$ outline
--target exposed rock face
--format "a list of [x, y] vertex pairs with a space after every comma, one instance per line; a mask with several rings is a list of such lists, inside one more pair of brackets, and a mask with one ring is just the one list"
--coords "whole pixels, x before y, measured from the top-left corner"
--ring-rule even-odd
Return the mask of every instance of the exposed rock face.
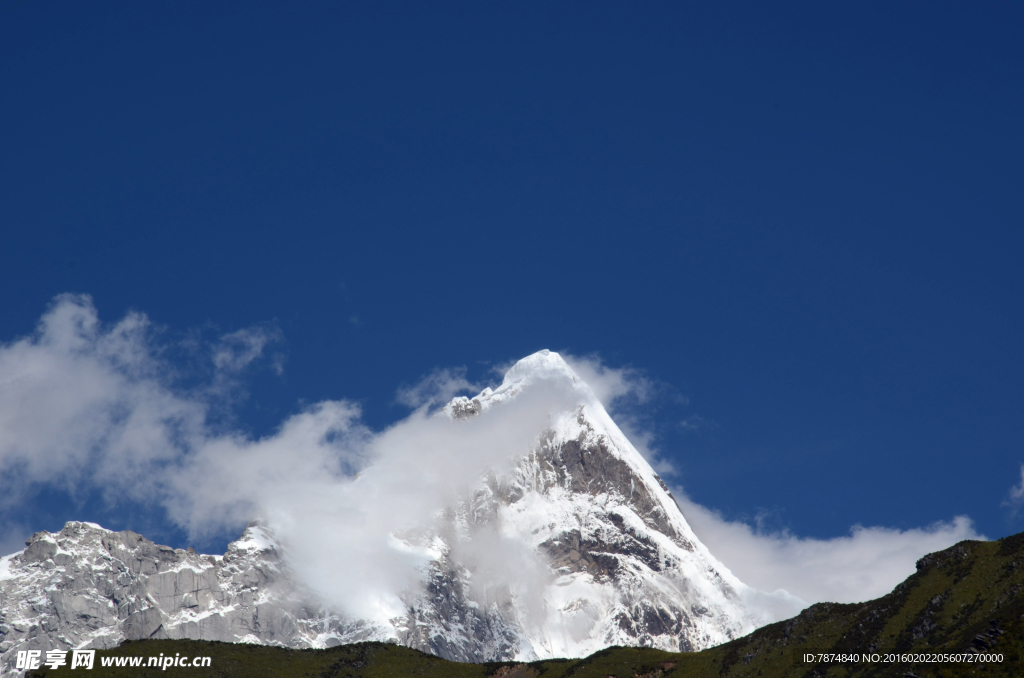
[[[187, 638], [316, 648], [363, 640], [391, 640], [454, 660], [475, 661], [582, 656], [610, 645], [641, 645], [673, 650], [698, 650], [740, 636], [773, 619], [752, 611], [749, 603], [759, 596], [718, 563], [691, 531], [664, 483], [623, 435], [590, 390], [557, 354], [543, 351], [519, 362], [496, 390], [452, 401], [443, 411], [459, 426], [544, 381], [572, 393], [575, 406], [553, 416], [551, 425], [510, 468], [485, 474], [476, 490], [409, 534], [391, 536], [436, 555], [423, 572], [421, 590], [401, 593], [407, 613], [384, 621], [354, 620], [329, 611], [288, 572], [287, 554], [264, 527], [254, 524], [219, 557], [157, 545], [132, 532], [111, 532], [90, 523], [69, 522], [59, 534], [36, 533], [21, 553], [0, 559], [0, 666], [7, 668], [16, 650], [109, 647], [129, 638]], [[491, 582], [488, 556], [487, 538], [512, 549], [514, 575]], [[775, 601], [798, 611], [799, 601]]]
[[45, 650], [114, 646], [126, 639], [157, 638], [190, 638], [303, 646], [316, 645], [320, 630], [313, 627], [324, 620], [315, 605], [307, 606], [287, 580], [276, 546], [259, 526], [252, 524], [239, 541], [232, 543], [224, 556], [213, 556], [157, 545], [130, 531], [112, 532], [90, 523], [69, 522], [58, 534], [35, 533], [23, 552], [0, 559], [0, 666], [8, 668], [16, 650]]

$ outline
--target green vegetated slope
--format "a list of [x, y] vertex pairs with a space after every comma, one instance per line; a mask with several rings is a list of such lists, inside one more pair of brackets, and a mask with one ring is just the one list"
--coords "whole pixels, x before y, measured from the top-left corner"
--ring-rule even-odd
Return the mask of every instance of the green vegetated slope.
[[[409, 676], [436, 677], [563, 678], [635, 678], [787, 677], [840, 678], [899, 677], [1024, 676], [1024, 533], [993, 542], [966, 541], [920, 560], [917, 572], [883, 598], [861, 604], [816, 604], [792, 619], [765, 627], [743, 638], [697, 653], [673, 653], [645, 648], [610, 648], [583, 659], [514, 663], [458, 664], [393, 644], [363, 643], [324, 650], [300, 650], [198, 641], [154, 640], [127, 642], [115, 649], [97, 652], [96, 667], [86, 674], [66, 668], [35, 671], [34, 676], [82, 675], [89, 676], [173, 676], [242, 678], [247, 676], [367, 678]], [[888, 662], [805, 662], [806, 653], [856, 654], [899, 655], [910, 653], [977, 653], [1003, 656], [1002, 663], [960, 663]], [[213, 657], [209, 668], [104, 668], [99, 665], [103, 656], [176, 655]]]

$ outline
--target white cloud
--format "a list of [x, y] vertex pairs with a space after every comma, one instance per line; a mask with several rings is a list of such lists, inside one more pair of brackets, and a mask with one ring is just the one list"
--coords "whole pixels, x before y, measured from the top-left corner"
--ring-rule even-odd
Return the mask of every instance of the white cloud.
[[610, 411], [614, 408], [617, 400], [630, 396], [641, 403], [649, 400], [652, 394], [653, 386], [651, 380], [638, 370], [629, 367], [613, 368], [604, 365], [596, 355], [577, 357], [563, 352], [558, 353], [591, 389], [603, 405]]
[[1024, 504], [1024, 464], [1022, 464], [1020, 470], [1021, 480], [1020, 484], [1011, 487], [1008, 497], [1002, 504], [1011, 508], [1014, 513]]
[[465, 367], [447, 369], [441, 368], [435, 369], [414, 385], [400, 387], [397, 394], [397, 401], [412, 408], [433, 407], [447, 403], [456, 395], [469, 392], [474, 394], [483, 388], [467, 380]]
[[785, 532], [763, 533], [744, 523], [727, 521], [714, 511], [690, 501], [682, 490], [674, 490], [675, 495], [688, 522], [698, 537], [720, 561], [745, 583], [764, 591], [782, 589], [810, 603], [827, 601], [847, 603], [864, 601], [882, 596], [915, 571], [915, 562], [925, 554], [943, 549], [965, 539], [986, 539], [975, 531], [969, 518], [962, 516], [924, 528], [902, 530], [880, 527], [853, 526], [848, 535], [827, 539], [802, 538]]
[[[443, 510], [471, 497], [486, 469], [500, 470], [527, 450], [547, 423], [552, 409], [566, 406], [567, 393], [538, 391], [536, 398], [511, 400], [509, 407], [493, 408], [481, 416], [462, 421], [430, 416], [422, 408], [386, 430], [365, 440], [365, 464], [356, 479], [337, 478], [315, 485], [302, 482], [289, 486], [266, 486], [263, 507], [268, 520], [284, 534], [301, 575], [328, 597], [366, 618], [377, 618], [383, 609], [390, 614], [399, 608], [398, 600], [389, 594], [415, 586], [427, 555], [414, 536], [418, 530], [428, 527]], [[514, 561], [502, 561], [504, 565], [481, 575], [507, 583], [518, 581], [535, 590], [537, 582], [524, 581], [529, 569], [515, 569]], [[496, 540], [462, 542], [462, 550], [487, 568], [498, 564], [489, 554], [488, 542], [501, 543]], [[391, 535], [409, 535], [409, 544], [397, 544]]]
[[[265, 356], [267, 347], [282, 342], [281, 331], [272, 325], [244, 328], [221, 336], [212, 347], [212, 363], [215, 369], [215, 386], [230, 388], [241, 373], [259, 359]], [[283, 372], [283, 356], [274, 355], [271, 368], [279, 375]]]
[[[274, 433], [258, 439], [210, 425], [209, 414], [220, 383], [254, 363], [276, 339], [274, 331], [256, 329], [234, 332], [213, 343], [207, 353], [213, 369], [209, 388], [177, 389], [145, 316], [131, 313], [114, 325], [102, 325], [88, 296], [57, 297], [32, 336], [0, 346], [0, 476], [9, 488], [47, 484], [70, 491], [102, 488], [113, 500], [125, 496], [163, 506], [171, 519], [194, 535], [235, 534], [254, 516], [266, 519], [293, 553], [293, 563], [308, 583], [345, 608], [364, 617], [387, 616], [399, 603], [387, 593], [415, 586], [428, 553], [414, 534], [459, 499], [467, 499], [487, 469], [499, 470], [529, 448], [553, 412], [572, 407], [573, 394], [554, 386], [532, 388], [527, 396], [463, 422], [430, 416], [429, 409], [459, 392], [476, 389], [463, 370], [437, 370], [399, 393], [398, 400], [417, 409], [382, 432], [371, 431], [361, 422], [359, 406], [345, 401], [322, 401], [286, 419]], [[783, 588], [805, 600], [862, 600], [885, 592], [911, 572], [918, 557], [975, 534], [967, 518], [910, 531], [855, 527], [850, 535], [828, 540], [803, 539], [786, 534], [761, 534], [746, 525], [729, 522], [680, 496], [684, 511], [701, 540], [743, 580], [764, 591]], [[515, 586], [524, 600], [540, 589], [546, 571], [529, 557], [511, 558], [500, 534], [487, 534], [459, 543], [460, 558], [479, 569], [479, 586]], [[614, 413], [625, 399], [643, 403], [650, 398], [651, 382], [635, 370], [607, 368], [594, 358], [569, 358], [571, 366]], [[657, 462], [638, 419], [626, 419], [627, 434]], [[22, 496], [9, 490], [2, 501], [15, 502]], [[15, 543], [1, 534], [0, 545]]]
[[[140, 314], [130, 314], [111, 328], [102, 328], [88, 297], [60, 296], [41, 320], [35, 335], [0, 347], [0, 473], [7, 477], [7, 486], [13, 488], [41, 482], [55, 483], [73, 491], [80, 482], [115, 482], [124, 472], [136, 477], [132, 470], [176, 459], [182, 451], [178, 441], [194, 437], [204, 418], [204, 405], [175, 396], [164, 386], [160, 362], [152, 355], [146, 336], [148, 321]], [[3, 502], [18, 501], [20, 492], [4, 492]]]
[[659, 474], [668, 475], [675, 473], [675, 467], [659, 453], [655, 446], [655, 437], [644, 415], [644, 406], [652, 400], [656, 388], [654, 382], [641, 371], [630, 367], [612, 368], [604, 365], [596, 355], [581, 357], [573, 356], [565, 352], [559, 352], [561, 356], [591, 389], [599, 400], [614, 418], [616, 423], [634, 446]]

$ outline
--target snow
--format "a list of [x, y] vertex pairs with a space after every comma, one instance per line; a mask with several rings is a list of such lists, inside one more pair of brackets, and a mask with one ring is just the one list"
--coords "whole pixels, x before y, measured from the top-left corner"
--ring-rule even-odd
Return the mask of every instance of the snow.
[[187, 569], [197, 573], [201, 573], [213, 567], [213, 564], [204, 560], [200, 560], [186, 559], [166, 569], [167, 572], [177, 573]]
[[[524, 638], [539, 657], [582, 656], [611, 643], [631, 644], [637, 640], [623, 633], [612, 620], [631, 599], [707, 611], [690, 617], [695, 629], [691, 639], [700, 647], [721, 643], [750, 631], [770, 619], [744, 605], [767, 597], [792, 614], [802, 607], [794, 600], [780, 601], [780, 596], [758, 592], [744, 585], [701, 544], [649, 463], [627, 439], [592, 391], [557, 353], [545, 350], [524, 358], [508, 370], [501, 385], [493, 391], [488, 389], [463, 404], [476, 403], [481, 413], [518, 395], [540, 380], [570, 385], [580, 404], [576, 410], [559, 414], [552, 423], [552, 449], [573, 440], [587, 447], [600, 446], [632, 471], [629, 487], [621, 495], [573, 493], [551, 484], [552, 478], [545, 478], [536, 459], [531, 456], [520, 465], [527, 491], [521, 499], [499, 509], [502, 536], [519, 540], [536, 552], [544, 543], [577, 529], [583, 538], [600, 542], [608, 531], [619, 529], [607, 523], [611, 515], [620, 519], [624, 530], [655, 546], [663, 572], [655, 572], [638, 560], [620, 557], [624, 573], [619, 582], [599, 581], [589, 574], [579, 572], [557, 578], [544, 591], [547, 615], [543, 625], [525, 632]], [[652, 528], [628, 506], [641, 483], [663, 512], [676, 538]], [[679, 649], [678, 639], [663, 638], [652, 643], [665, 649]]]
[[0, 558], [0, 581], [14, 578], [15, 574], [11, 570], [11, 566], [13, 558], [22, 552], [20, 552]]
[[259, 525], [250, 525], [243, 534], [240, 539], [232, 543], [233, 548], [240, 550], [251, 550], [260, 551], [273, 550], [278, 548], [278, 544], [270, 535], [264, 527]]

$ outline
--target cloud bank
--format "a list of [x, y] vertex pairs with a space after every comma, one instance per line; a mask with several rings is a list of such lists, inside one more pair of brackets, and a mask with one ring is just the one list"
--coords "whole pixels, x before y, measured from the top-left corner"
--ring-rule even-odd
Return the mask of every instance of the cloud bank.
[[717, 513], [688, 499], [683, 491], [677, 489], [674, 493], [688, 522], [698, 537], [736, 576], [749, 585], [764, 591], [783, 589], [809, 603], [829, 601], [845, 603], [860, 602], [882, 596], [915, 571], [915, 563], [924, 554], [943, 549], [961, 540], [986, 538], [976, 533], [969, 518], [961, 516], [923, 528], [902, 530], [880, 527], [853, 526], [848, 535], [827, 539], [802, 538], [785, 532], [762, 533], [746, 523], [726, 521]]
[[[213, 414], [237, 393], [240, 376], [279, 339], [272, 328], [243, 329], [196, 348], [210, 366], [207, 381], [186, 388], [146, 316], [133, 312], [114, 325], [103, 325], [89, 297], [67, 295], [56, 298], [32, 335], [0, 346], [0, 482], [10, 490], [0, 499], [0, 514], [35, 488], [103, 491], [113, 503], [124, 497], [162, 507], [170, 520], [197, 538], [237, 533], [254, 516], [267, 520], [291, 552], [299, 574], [324, 595], [358, 617], [383, 620], [404, 608], [394, 593], [416, 587], [421, 567], [437, 554], [417, 533], [438, 513], [470, 495], [486, 469], [500, 470], [529, 448], [553, 412], [573, 406], [572, 393], [542, 386], [480, 417], [456, 422], [430, 413], [456, 393], [479, 389], [462, 370], [439, 370], [398, 392], [398, 400], [414, 409], [411, 414], [381, 432], [364, 426], [358, 405], [342, 400], [318, 402], [285, 419], [274, 433], [255, 439], [214, 420]], [[823, 541], [757, 533], [746, 525], [730, 523], [683, 497], [683, 510], [701, 540], [744, 581], [763, 590], [783, 588], [805, 600], [861, 600], [882, 594], [911, 572], [920, 555], [975, 535], [967, 519], [904, 532], [879, 528], [854, 528], [851, 535]], [[463, 561], [478, 567], [477, 586], [509, 586], [526, 599], [541, 589], [546, 570], [528, 554], [511, 557], [510, 542], [497, 532], [454, 541]], [[651, 382], [633, 370], [608, 368], [594, 358], [570, 359], [573, 368], [612, 411], [623, 398], [641, 404], [651, 395]], [[625, 431], [656, 466], [658, 461], [638, 419], [626, 419]]]

